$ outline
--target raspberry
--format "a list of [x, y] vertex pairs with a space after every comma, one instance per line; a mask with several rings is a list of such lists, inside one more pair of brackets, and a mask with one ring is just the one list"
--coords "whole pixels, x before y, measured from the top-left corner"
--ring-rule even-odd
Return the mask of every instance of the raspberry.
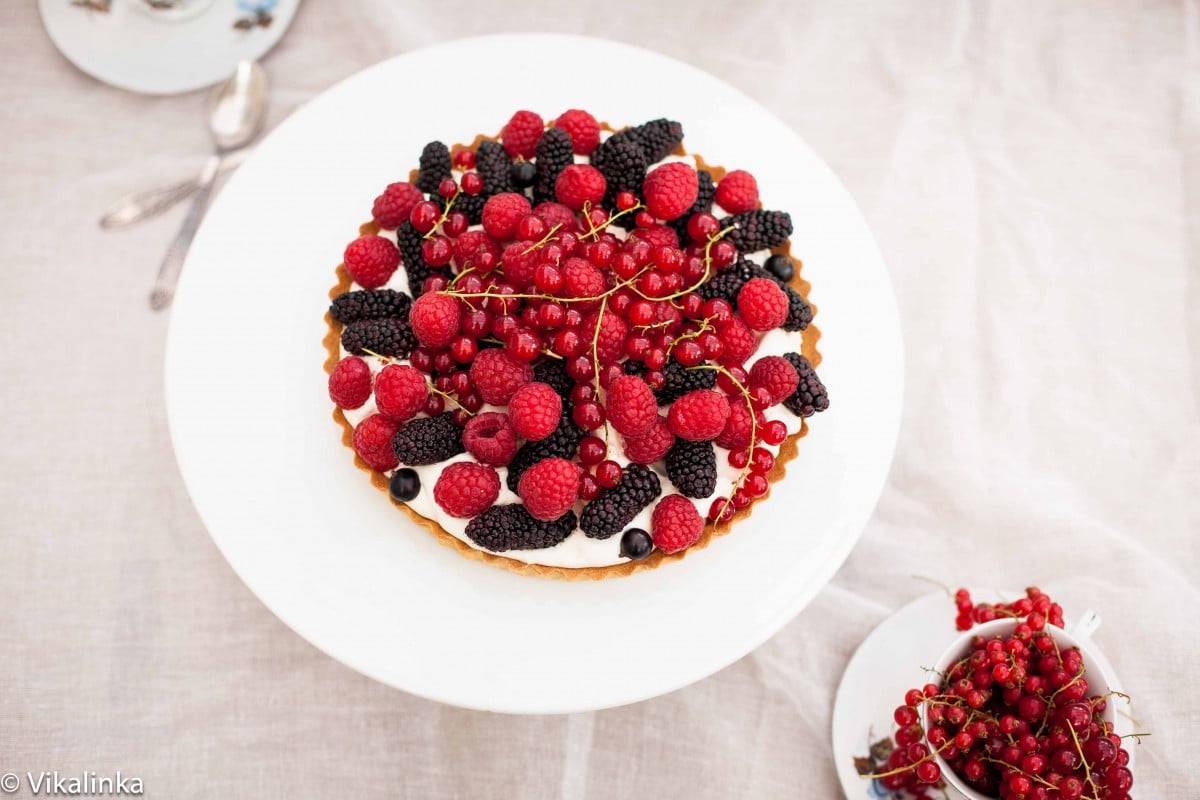
[[799, 378], [799, 384], [795, 393], [784, 400], [784, 406], [797, 415], [807, 417], [827, 409], [829, 405], [827, 390], [806, 358], [798, 353], [791, 353], [784, 356], [795, 369]]
[[500, 482], [497, 472], [492, 467], [471, 462], [458, 462], [449, 465], [442, 471], [433, 488], [434, 499], [438, 506], [455, 518], [471, 518], [491, 507], [499, 496]]
[[465, 530], [467, 537], [484, 549], [494, 552], [502, 552], [510, 550], [543, 549], [555, 546], [564, 540], [575, 530], [577, 522], [575, 514], [569, 511], [557, 520], [545, 522], [534, 519], [523, 505], [509, 504], [488, 508], [468, 523]]
[[485, 140], [480, 143], [476, 152], [476, 171], [484, 181], [483, 194], [488, 196], [499, 193], [511, 191], [515, 188], [512, 182], [511, 173], [513, 162], [511, 158], [500, 143], [495, 141]]
[[367, 289], [374, 289], [384, 285], [391, 277], [400, 263], [400, 254], [396, 247], [386, 238], [374, 235], [359, 236], [347, 246], [343, 256], [345, 268], [355, 282]]
[[555, 184], [555, 192], [559, 201], [574, 211], [581, 211], [585, 203], [596, 205], [604, 198], [607, 183], [604, 175], [593, 166], [579, 164], [573, 164], [566, 167], [559, 175]]
[[379, 289], [372, 291], [348, 291], [334, 298], [330, 307], [330, 314], [337, 321], [344, 324], [366, 319], [380, 319], [390, 317], [407, 318], [412, 301], [411, 297], [401, 292], [389, 289]]
[[575, 425], [571, 417], [570, 403], [564, 403], [564, 412], [554, 432], [544, 440], [527, 442], [520, 447], [509, 465], [506, 481], [509, 489], [515, 492], [518, 487], [520, 478], [524, 472], [535, 464], [547, 458], [562, 458], [569, 459], [574, 456], [584, 435], [582, 431]]
[[543, 133], [544, 125], [542, 118], [534, 112], [526, 110], [521, 110], [516, 112], [502, 130], [500, 136], [504, 148], [510, 156], [530, 159], [534, 157], [537, 144]]
[[417, 466], [438, 463], [464, 452], [461, 430], [453, 421], [454, 416], [451, 411], [435, 417], [419, 417], [402, 424], [392, 438], [392, 448], [397, 459], [406, 466]]
[[444, 179], [452, 176], [452, 160], [447, 146], [439, 141], [432, 141], [425, 146], [419, 159], [419, 169], [416, 187], [421, 191], [427, 194], [436, 194], [440, 183]]
[[717, 329], [718, 335], [725, 344], [725, 349], [721, 357], [721, 363], [729, 366], [742, 364], [754, 353], [758, 345], [757, 337], [741, 318], [734, 316], [724, 323], [718, 323]]
[[532, 382], [520, 387], [513, 395], [509, 403], [508, 411], [512, 426], [521, 437], [531, 441], [539, 441], [551, 435], [557, 426], [561, 417], [563, 405], [562, 399], [554, 389], [545, 383]]
[[507, 405], [517, 390], [532, 380], [533, 371], [528, 364], [519, 362], [512, 358], [501, 348], [491, 348], [481, 351], [471, 365], [469, 372], [475, 389], [486, 403], [494, 405]]
[[753, 210], [722, 219], [720, 223], [722, 229], [734, 224], [735, 228], [725, 236], [743, 254], [776, 247], [784, 243], [792, 233], [793, 227], [790, 215], [784, 212], [776, 211]]
[[675, 436], [671, 432], [664, 417], [658, 416], [647, 431], [636, 437], [623, 437], [622, 443], [626, 457], [633, 463], [648, 465], [662, 459], [669, 451], [675, 440]]
[[780, 326], [787, 319], [789, 308], [788, 298], [784, 291], [773, 281], [767, 278], [752, 278], [739, 291], [737, 304], [738, 312], [749, 328], [758, 331], [767, 331]]
[[675, 401], [668, 410], [668, 425], [673, 433], [679, 437], [693, 441], [698, 441], [715, 439], [722, 431], [730, 412], [730, 404], [723, 394], [714, 390], [702, 389], [689, 392]]
[[[596, 356], [602, 363], [612, 363], [618, 361], [623, 355], [625, 341], [628, 335], [629, 327], [625, 320], [615, 313], [606, 310], [600, 323], [598, 332], [595, 336], [596, 346], [595, 350]], [[587, 352], [592, 352], [591, 335], [595, 333], [597, 328], [597, 312], [593, 312], [585, 318], [582, 330], [588, 335]]]
[[379, 412], [388, 417], [402, 422], [408, 420], [423, 408], [429, 395], [428, 386], [423, 375], [414, 366], [391, 364], [382, 369], [375, 382], [375, 398]]
[[521, 218], [531, 213], [531, 203], [521, 194], [507, 192], [494, 195], [485, 202], [482, 213], [482, 224], [486, 233], [498, 241], [513, 240], [516, 227]]
[[501, 256], [501, 262], [505, 278], [516, 287], [524, 288], [532, 284], [539, 263], [538, 258], [539, 251], [528, 242], [513, 242], [506, 246]]
[[468, 420], [463, 429], [463, 442], [465, 449], [481, 463], [497, 466], [505, 466], [511, 461], [517, 450], [517, 435], [507, 416], [498, 412], [485, 412], [474, 416]]
[[708, 498], [715, 492], [717, 480], [716, 455], [712, 443], [708, 441], [695, 442], [679, 438], [666, 455], [665, 462], [668, 479], [683, 496], [694, 498]]
[[596, 118], [586, 111], [578, 109], [571, 109], [560, 115], [554, 122], [554, 127], [563, 129], [570, 137], [574, 153], [581, 155], [590, 155], [598, 146], [600, 142], [601, 128]]
[[602, 294], [606, 289], [605, 277], [602, 271], [585, 259], [577, 257], [570, 257], [563, 266], [563, 282], [562, 297], [575, 298], [596, 297]]
[[492, 265], [498, 263], [501, 255], [501, 249], [498, 243], [483, 230], [471, 230], [464, 233], [453, 241], [453, 254], [454, 260], [460, 272], [474, 266], [479, 256], [485, 253], [490, 253], [492, 260]]
[[447, 346], [459, 332], [459, 321], [460, 311], [458, 301], [452, 296], [435, 292], [422, 295], [414, 301], [410, 314], [410, 320], [413, 332], [420, 343], [428, 348], [439, 349]]
[[548, 227], [552, 228], [557, 225], [560, 232], [576, 232], [579, 228], [578, 221], [571, 209], [561, 203], [553, 202], [541, 202], [534, 209], [534, 214], [543, 220]]
[[679, 246], [679, 237], [673, 228], [657, 224], [647, 228], [638, 228], [630, 233], [630, 237], [642, 240], [653, 246], [663, 245], [675, 248]]
[[749, 372], [749, 381], [751, 386], [761, 385], [766, 387], [770, 393], [772, 405], [780, 403], [795, 392], [799, 384], [799, 379], [796, 369], [786, 358], [779, 356], [766, 356], [756, 361]]
[[579, 526], [589, 538], [606, 539], [620, 532], [661, 493], [661, 484], [658, 476], [644, 465], [630, 464], [624, 468], [621, 481], [614, 487], [601, 490], [594, 499], [587, 504], [580, 515]]
[[[744, 398], [740, 398], [731, 403], [730, 415], [721, 433], [716, 439], [716, 445], [734, 451], [741, 451], [748, 447], [752, 439], [751, 422], [751, 416]], [[761, 426], [766, 421], [761, 418], [761, 412], [756, 412], [757, 419], [754, 425]]]
[[643, 379], [633, 376], [622, 376], [615, 379], [609, 387], [605, 401], [605, 408], [608, 420], [616, 430], [624, 436], [637, 437], [646, 433], [658, 419], [658, 407], [651, 387]]
[[695, 389], [710, 389], [716, 385], [717, 374], [714, 370], [706, 369], [688, 369], [673, 359], [665, 365], [663, 370], [664, 378], [663, 386], [655, 393], [658, 405], [668, 405], [676, 399]]
[[692, 206], [698, 195], [698, 179], [696, 171], [690, 165], [680, 162], [673, 162], [658, 166], [647, 174], [642, 187], [646, 205], [649, 211], [656, 217], [663, 220], [673, 220], [681, 216]]
[[396, 182], [388, 185], [382, 194], [375, 198], [372, 209], [372, 217], [376, 224], [385, 229], [394, 230], [404, 221], [408, 219], [413, 207], [418, 203], [425, 199], [423, 193], [416, 187], [406, 182]]
[[786, 293], [788, 300], [788, 315], [781, 326], [784, 330], [793, 331], [806, 329], [813, 319], [813, 313], [811, 307], [803, 297], [783, 280], [750, 260], [743, 258], [728, 269], [724, 270], [700, 287], [697, 292], [706, 299], [720, 297], [727, 300], [736, 308], [738, 292], [745, 283], [755, 277], [767, 278], [774, 281]]
[[340, 360], [329, 375], [328, 388], [330, 398], [341, 409], [355, 409], [360, 407], [370, 398], [372, 389], [372, 376], [370, 368], [363, 359], [353, 356], [349, 356]]
[[652, 513], [651, 536], [656, 547], [666, 553], [674, 553], [685, 549], [696, 543], [702, 535], [704, 527], [704, 520], [691, 502], [681, 495], [670, 495], [663, 497]]
[[355, 451], [372, 469], [383, 472], [393, 469], [399, 464], [392, 446], [392, 440], [400, 425], [380, 414], [372, 414], [361, 421], [354, 430], [352, 442]]
[[571, 140], [566, 132], [557, 128], [550, 128], [543, 136], [536, 147], [536, 160], [534, 190], [535, 201], [553, 200], [557, 178], [566, 167], [574, 163]]
[[347, 325], [342, 332], [341, 343], [346, 351], [359, 355], [365, 354], [369, 351], [378, 355], [399, 358], [406, 358], [416, 345], [416, 340], [408, 320], [405, 318], [362, 319]]
[[715, 202], [730, 214], [738, 214], [750, 211], [757, 207], [759, 200], [759, 194], [756, 180], [752, 174], [743, 170], [735, 170], [726, 174], [717, 185], [714, 196]]
[[518, 483], [518, 493], [531, 517], [543, 521], [553, 521], [572, 509], [577, 498], [580, 468], [570, 461], [562, 458], [550, 458], [537, 463], [524, 472]]
[[675, 229], [681, 241], [685, 241], [689, 238], [687, 232], [687, 221], [694, 214], [702, 212], [709, 212], [712, 206], [714, 195], [714, 187], [710, 171], [697, 169], [698, 185], [698, 192], [697, 197], [691, 208], [680, 217], [669, 224]]

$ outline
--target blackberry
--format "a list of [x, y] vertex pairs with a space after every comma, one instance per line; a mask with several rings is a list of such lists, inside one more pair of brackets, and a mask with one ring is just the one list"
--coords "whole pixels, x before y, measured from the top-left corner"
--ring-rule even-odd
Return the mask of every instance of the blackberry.
[[365, 319], [349, 323], [343, 330], [341, 336], [341, 344], [348, 352], [358, 355], [364, 355], [368, 350], [379, 355], [400, 358], [406, 358], [418, 344], [413, 333], [407, 316], [376, 319]]
[[572, 407], [569, 401], [563, 400], [563, 413], [557, 427], [547, 438], [537, 441], [528, 441], [519, 448], [508, 467], [506, 483], [511, 491], [516, 492], [520, 478], [529, 467], [547, 458], [560, 458], [571, 459], [575, 454], [584, 434], [574, 423], [571, 417]]
[[620, 532], [646, 507], [661, 494], [660, 478], [647, 467], [639, 464], [625, 465], [622, 481], [614, 487], [604, 489], [585, 506], [580, 516], [579, 525], [589, 538], [606, 539]]
[[565, 360], [548, 358], [541, 361], [534, 366], [534, 381], [545, 383], [549, 385], [564, 399], [568, 398], [574, 385], [574, 380], [566, 373]]
[[784, 290], [789, 302], [788, 315], [781, 327], [785, 330], [792, 331], [803, 330], [811, 323], [813, 316], [812, 309], [805, 299], [793, 288], [771, 272], [745, 258], [742, 258], [728, 269], [721, 272], [697, 289], [697, 293], [706, 299], [719, 298], [727, 299], [736, 310], [738, 293], [744, 284], [752, 278], [760, 277], [772, 280]]
[[813, 313], [811, 307], [805, 299], [793, 287], [780, 283], [787, 295], [789, 302], [789, 308], [788, 315], [781, 327], [788, 331], [805, 330], [813, 320]]
[[705, 498], [711, 496], [716, 488], [717, 477], [716, 456], [712, 443], [707, 441], [694, 442], [678, 438], [665, 457], [667, 476], [680, 494], [690, 498]]
[[536, 174], [533, 197], [534, 204], [555, 200], [555, 183], [563, 169], [574, 162], [572, 141], [569, 134], [561, 128], [550, 128], [543, 135], [536, 147]]
[[410, 221], [406, 220], [397, 228], [397, 243], [408, 278], [410, 294], [415, 299], [423, 293], [423, 284], [426, 278], [435, 272], [445, 274], [444, 270], [436, 270], [428, 265], [424, 258], [422, 251], [423, 235], [412, 226]]
[[783, 401], [783, 405], [790, 411], [798, 416], [809, 417], [828, 408], [829, 402], [827, 391], [808, 360], [802, 354], [790, 353], [783, 356], [796, 368], [800, 381], [799, 386], [795, 393]]
[[512, 184], [519, 189], [525, 189], [533, 186], [537, 176], [537, 167], [532, 162], [523, 161], [513, 163], [511, 167], [510, 174]]
[[[470, 195], [463, 192], [458, 194], [454, 201], [452, 209], [466, 213], [469, 223], [473, 225], [481, 224], [482, 219], [482, 211], [487, 199], [482, 191], [475, 195]], [[436, 200], [444, 211], [450, 200], [439, 195]]]
[[728, 301], [736, 308], [736, 300], [738, 293], [744, 284], [753, 277], [767, 277], [753, 262], [741, 257], [733, 265], [717, 274], [698, 288], [696, 292], [706, 299], [722, 298]]
[[379, 319], [391, 317], [406, 318], [412, 303], [412, 297], [402, 292], [386, 288], [375, 290], [359, 290], [346, 292], [334, 298], [329, 310], [332, 317], [343, 325], [365, 319]]
[[698, 194], [696, 200], [688, 211], [679, 218], [668, 223], [675, 229], [681, 243], [686, 243], [690, 238], [687, 229], [687, 221], [694, 213], [707, 212], [711, 210], [715, 192], [715, 188], [710, 171], [704, 170], [697, 170], [698, 182]]
[[780, 246], [786, 241], [794, 229], [789, 213], [778, 211], [753, 210], [722, 219], [720, 223], [722, 229], [732, 224], [737, 225], [736, 229], [729, 232], [726, 237], [742, 254]]
[[474, 542], [489, 551], [500, 552], [511, 550], [525, 550], [549, 548], [559, 544], [575, 531], [577, 521], [575, 513], [571, 511], [551, 522], [542, 522], [532, 517], [522, 504], [509, 504], [490, 507], [469, 521], [465, 529], [466, 535]]
[[427, 144], [422, 151], [419, 161], [419, 175], [415, 185], [423, 192], [430, 194], [436, 194], [440, 182], [445, 178], [452, 176], [452, 163], [448, 147], [440, 141], [434, 141]]
[[480, 195], [487, 197], [495, 194], [513, 191], [514, 187], [510, 172], [513, 166], [512, 160], [499, 142], [486, 140], [478, 146], [476, 153], [476, 171], [483, 180], [483, 190]]
[[649, 163], [654, 163], [664, 158], [676, 149], [683, 139], [683, 129], [679, 122], [661, 118], [635, 127], [633, 130], [646, 155]]
[[438, 416], [415, 418], [407, 422], [397, 431], [392, 440], [393, 451], [403, 466], [418, 466], [438, 463], [464, 452], [464, 446], [462, 440], [462, 430], [453, 420], [453, 412], [447, 412]]
[[[607, 184], [606, 188], [605, 205], [610, 208], [615, 207], [615, 196], [622, 191], [630, 191], [640, 195], [648, 163], [641, 146], [633, 139], [614, 136], [605, 142], [598, 150], [592, 164], [605, 176]], [[632, 215], [626, 215], [617, 220], [618, 225], [629, 221], [628, 228], [632, 225]]]
[[686, 393], [698, 389], [711, 389], [716, 385], [717, 375], [716, 370], [706, 369], [688, 369], [672, 358], [664, 367], [663, 371], [665, 381], [662, 387], [654, 393], [659, 405], [668, 405]]

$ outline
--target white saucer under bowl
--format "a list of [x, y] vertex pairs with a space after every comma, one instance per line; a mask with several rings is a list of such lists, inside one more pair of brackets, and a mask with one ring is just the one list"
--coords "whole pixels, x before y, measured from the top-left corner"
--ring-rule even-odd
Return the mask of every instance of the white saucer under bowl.
[[259, 60], [285, 34], [301, 0], [196, 0], [190, 11], [151, 11], [145, 0], [39, 0], [38, 4], [46, 31], [59, 51], [79, 69], [105, 83], [134, 92], [161, 95], [182, 93], [211, 85], [229, 77], [240, 60]]
[[[860, 777], [858, 766], [878, 770], [878, 766], [869, 767], [873, 745], [890, 739], [894, 730], [893, 711], [901, 704], [907, 689], [922, 687], [927, 681], [924, 667], [932, 667], [938, 658], [961, 633], [954, 628], [955, 608], [953, 599], [940, 590], [913, 601], [883, 621], [869, 634], [849, 661], [836, 694], [832, 726], [832, 739], [835, 767], [847, 800], [907, 800], [911, 794], [886, 790], [879, 782]], [[1135, 731], [1128, 703], [1113, 697], [1116, 704], [1115, 731], [1123, 736]], [[1002, 592], [991, 589], [969, 588], [975, 601], [1008, 601], [1024, 595], [1020, 592]], [[1121, 691], [1120, 683], [1107, 659], [1093, 646], [1092, 653], [1101, 668], [1114, 679], [1113, 691]], [[961, 798], [958, 793], [947, 786], [947, 798]], [[1131, 769], [1135, 753], [1134, 748], [1129, 751]]]

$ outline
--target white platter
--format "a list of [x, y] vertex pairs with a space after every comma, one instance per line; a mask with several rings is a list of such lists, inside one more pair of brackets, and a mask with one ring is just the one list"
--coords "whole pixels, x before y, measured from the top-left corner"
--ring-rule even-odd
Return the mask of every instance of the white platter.
[[[273, 132], [231, 180], [198, 234], [174, 305], [166, 363], [167, 403], [173, 440], [186, 485], [210, 533], [237, 573], [274, 613], [308, 641], [356, 670], [414, 694], [470, 708], [527, 713], [567, 712], [615, 706], [663, 694], [710, 675], [756, 648], [799, 612], [839, 568], [867, 522], [883, 486], [897, 439], [902, 391], [902, 353], [897, 309], [882, 259], [859, 211], [829, 168], [782, 122], [734, 88], [690, 66], [630, 46], [571, 36], [511, 35], [459, 41], [403, 55], [357, 74], [319, 96]], [[407, 520], [353, 465], [330, 413], [323, 369], [326, 295], [340, 254], [385, 183], [405, 178], [427, 140], [469, 141], [479, 132], [497, 132], [516, 108], [535, 108], [547, 117], [577, 106], [617, 125], [668, 116], [684, 123], [686, 147], [715, 163], [756, 173], [766, 205], [791, 211], [796, 227], [792, 246], [811, 282], [832, 409], [815, 419], [785, 477], [747, 523], [684, 561], [645, 574], [593, 583], [531, 579], [465, 559]], [[586, 82], [571, 72], [547, 73], [541, 65], [568, 58], [603, 66], [605, 81]], [[490, 92], [410, 91], [425, 80], [442, 87], [470, 85], [483, 65], [488, 65]], [[677, 89], [664, 95], [629, 91], [637, 76], [649, 74]]]

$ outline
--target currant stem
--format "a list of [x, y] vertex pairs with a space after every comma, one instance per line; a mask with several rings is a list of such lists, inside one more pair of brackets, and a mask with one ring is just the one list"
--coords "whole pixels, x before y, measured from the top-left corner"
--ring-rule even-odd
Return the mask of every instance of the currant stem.
[[544, 246], [562, 226], [562, 223], [557, 223], [551, 227], [541, 240], [532, 245], [522, 252], [522, 255], [526, 255]]
[[938, 755], [953, 745], [953, 739], [951, 739], [936, 750], [932, 752], [915, 762], [883, 773], [861, 774], [860, 777], [873, 780], [904, 773], [913, 770], [921, 764], [927, 761], [931, 761]]
[[457, 187], [455, 193], [448, 201], [446, 205], [443, 209], [439, 218], [432, 228], [428, 232], [423, 235], [422, 239], [430, 239], [448, 218], [450, 212], [461, 193], [461, 188]]

